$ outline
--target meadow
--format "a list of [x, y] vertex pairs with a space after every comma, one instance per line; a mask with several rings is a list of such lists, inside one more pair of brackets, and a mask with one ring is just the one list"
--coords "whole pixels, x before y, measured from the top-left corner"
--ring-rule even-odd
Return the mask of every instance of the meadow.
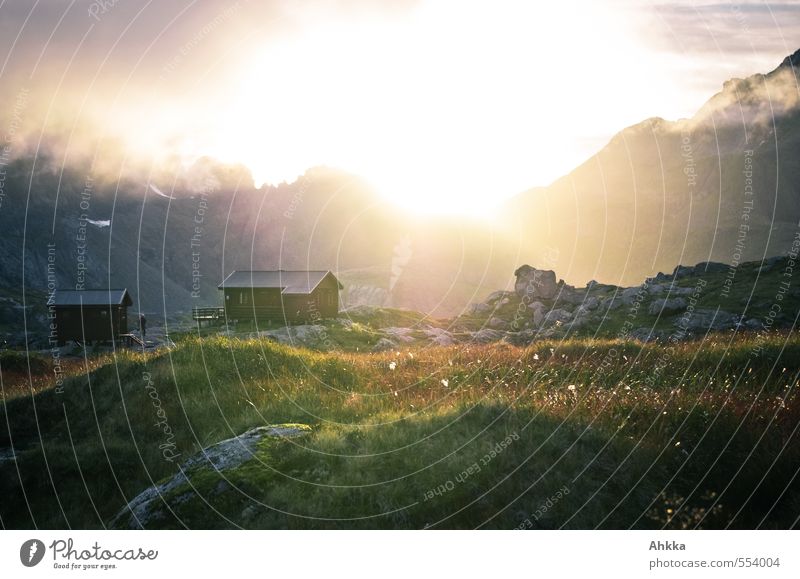
[[150, 353], [123, 351], [72, 368], [61, 392], [38, 381], [3, 388], [1, 449], [13, 449], [17, 459], [0, 461], [0, 522], [4, 528], [104, 528], [133, 497], [151, 485], [175, 474], [184, 460], [207, 446], [265, 424], [300, 423], [312, 428], [306, 437], [261, 443], [255, 458], [230, 474], [210, 473], [194, 481], [194, 500], [171, 503], [158, 528], [497, 528], [501, 529], [688, 528], [796, 528], [800, 509], [797, 378], [800, 367], [800, 341], [793, 333], [727, 333], [671, 344], [584, 338], [537, 342], [525, 348], [502, 344], [400, 349], [378, 353], [310, 351], [259, 339], [238, 339], [218, 336], [182, 337], [174, 348]]

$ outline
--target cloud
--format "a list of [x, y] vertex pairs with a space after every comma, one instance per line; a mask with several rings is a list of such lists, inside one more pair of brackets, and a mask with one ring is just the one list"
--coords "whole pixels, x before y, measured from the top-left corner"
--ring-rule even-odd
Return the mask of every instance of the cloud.
[[[80, 157], [113, 177], [136, 164], [137, 180], [162, 182], [152, 169], [151, 158], [170, 159], [170, 167], [182, 167], [205, 155], [246, 164], [262, 182], [292, 178], [314, 164], [329, 164], [419, 195], [427, 203], [438, 190], [469, 190], [481, 201], [489, 190], [505, 195], [553, 180], [590, 156], [619, 129], [653, 115], [673, 119], [694, 114], [728, 79], [773, 70], [800, 39], [800, 7], [788, 2], [699, 3], [678, 1], [656, 4], [618, 0], [532, 5], [526, 2], [403, 0], [376, 3], [369, 0], [161, 0], [149, 2], [74, 0], [7, 0], [0, 4], [0, 120], [0, 140], [12, 126], [18, 138], [13, 153], [17, 156], [45, 146], [65, 165]], [[24, 93], [25, 107], [12, 106]]]
[[652, 45], [696, 64], [697, 68], [706, 67], [723, 71], [729, 76], [746, 76], [757, 71], [766, 72], [776, 67], [786, 55], [793, 53], [798, 47], [800, 36], [800, 8], [796, 2], [736, 2], [716, 3], [676, 2], [657, 4], [647, 11], [650, 20], [645, 28], [647, 41]]
[[155, 193], [160, 196], [171, 200], [175, 200], [175, 198], [162, 192], [158, 187], [156, 187], [153, 183], [149, 184], [149, 188]]

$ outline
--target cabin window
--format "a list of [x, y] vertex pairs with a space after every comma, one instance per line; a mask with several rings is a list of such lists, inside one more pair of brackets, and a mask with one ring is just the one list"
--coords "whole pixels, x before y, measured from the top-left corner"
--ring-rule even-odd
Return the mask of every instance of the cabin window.
[[247, 305], [249, 302], [249, 296], [247, 290], [243, 290], [239, 292], [239, 304], [242, 305]]

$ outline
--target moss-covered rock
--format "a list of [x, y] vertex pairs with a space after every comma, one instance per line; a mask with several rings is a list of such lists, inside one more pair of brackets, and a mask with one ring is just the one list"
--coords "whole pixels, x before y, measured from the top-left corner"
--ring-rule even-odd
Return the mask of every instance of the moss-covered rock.
[[110, 524], [111, 528], [126, 528], [130, 529], [169, 526], [169, 519], [174, 518], [176, 523], [181, 523], [185, 517], [180, 513], [193, 510], [195, 502], [199, 512], [210, 507], [209, 499], [231, 492], [235, 492], [230, 480], [240, 479], [236, 472], [251, 462], [259, 463], [260, 454], [267, 452], [270, 442], [306, 435], [312, 429], [303, 424], [278, 424], [253, 428], [238, 436], [222, 441], [207, 448], [194, 455], [181, 465], [179, 473], [168, 479], [148, 488], [133, 499], [114, 517]]

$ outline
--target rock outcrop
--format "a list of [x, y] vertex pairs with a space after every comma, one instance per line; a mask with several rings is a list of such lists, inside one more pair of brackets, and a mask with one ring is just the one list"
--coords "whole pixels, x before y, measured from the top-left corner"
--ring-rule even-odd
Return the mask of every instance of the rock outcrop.
[[516, 277], [515, 288], [515, 292], [520, 298], [532, 300], [537, 298], [550, 299], [556, 296], [559, 288], [555, 272], [551, 270], [540, 270], [528, 265], [523, 265], [517, 269], [514, 273]]
[[[306, 435], [312, 430], [309, 426], [301, 424], [279, 424], [253, 428], [240, 435], [220, 442], [198, 452], [181, 465], [179, 472], [167, 480], [146, 489], [129, 502], [110, 522], [110, 528], [132, 529], [147, 528], [152, 523], [157, 524], [170, 516], [175, 506], [194, 500], [203, 501], [197, 494], [193, 480], [210, 475], [225, 475], [234, 471], [254, 458], [259, 443], [266, 439], [285, 439]], [[224, 478], [219, 481], [224, 484]]]

